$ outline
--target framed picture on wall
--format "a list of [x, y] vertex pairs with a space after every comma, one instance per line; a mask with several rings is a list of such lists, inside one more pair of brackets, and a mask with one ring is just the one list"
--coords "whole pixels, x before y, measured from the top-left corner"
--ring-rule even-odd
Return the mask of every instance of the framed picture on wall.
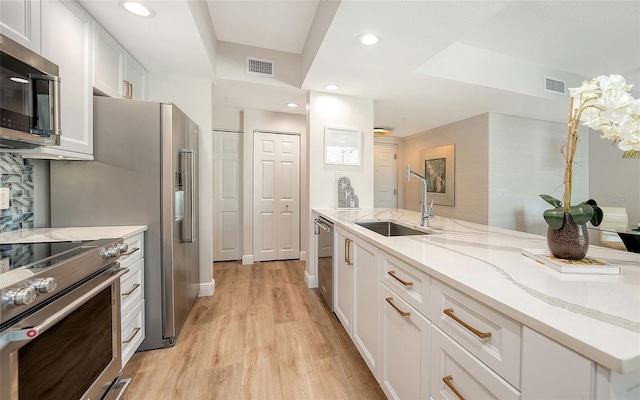
[[325, 126], [324, 159], [324, 164], [351, 165], [361, 165], [361, 131], [354, 129]]
[[425, 173], [424, 175], [427, 182], [427, 186], [428, 198], [434, 201], [434, 204], [451, 206], [455, 206], [455, 145], [450, 145], [442, 146], [420, 150], [419, 155], [420, 160]]

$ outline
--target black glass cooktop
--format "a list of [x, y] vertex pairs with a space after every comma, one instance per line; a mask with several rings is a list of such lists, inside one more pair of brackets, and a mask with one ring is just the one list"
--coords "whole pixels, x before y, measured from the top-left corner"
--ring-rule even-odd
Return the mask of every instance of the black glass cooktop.
[[[7, 272], [11, 270], [35, 263], [39, 261], [57, 255], [61, 256], [55, 258], [44, 263], [39, 263], [37, 268], [45, 268], [70, 257], [76, 254], [79, 254], [86, 250], [79, 248], [90, 241], [77, 241], [75, 242], [63, 242], [29, 243], [7, 244], [0, 244], [0, 274]], [[69, 251], [74, 249], [76, 251]]]

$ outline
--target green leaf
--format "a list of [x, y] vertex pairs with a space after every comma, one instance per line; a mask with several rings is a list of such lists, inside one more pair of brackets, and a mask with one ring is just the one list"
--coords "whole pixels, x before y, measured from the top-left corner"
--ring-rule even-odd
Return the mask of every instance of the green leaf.
[[585, 224], [587, 222], [592, 218], [594, 214], [594, 210], [592, 206], [583, 203], [575, 206], [570, 206], [570, 212], [572, 216], [575, 223], [579, 225]]
[[564, 211], [562, 207], [557, 207], [557, 208], [545, 210], [543, 216], [548, 225], [555, 230], [559, 230], [563, 226], [564, 220]]
[[556, 199], [555, 198], [545, 194], [540, 194], [540, 197], [552, 206], [557, 208], [561, 207], [562, 204], [560, 200]]

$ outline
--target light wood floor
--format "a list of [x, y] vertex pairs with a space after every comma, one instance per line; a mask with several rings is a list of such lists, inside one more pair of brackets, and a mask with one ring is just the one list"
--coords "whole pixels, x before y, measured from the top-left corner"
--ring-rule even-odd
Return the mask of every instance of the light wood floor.
[[322, 400], [345, 399], [386, 399], [383, 392], [339, 322], [324, 303], [316, 289], [307, 289], [304, 279], [305, 262], [295, 261], [263, 263], [245, 266], [235, 262], [214, 264], [215, 294], [211, 297], [199, 298], [191, 312], [174, 348], [135, 353], [122, 375], [133, 379], [125, 395], [126, 400], [147, 399], [197, 400], [204, 399], [247, 399], [264, 400], [315, 399]]

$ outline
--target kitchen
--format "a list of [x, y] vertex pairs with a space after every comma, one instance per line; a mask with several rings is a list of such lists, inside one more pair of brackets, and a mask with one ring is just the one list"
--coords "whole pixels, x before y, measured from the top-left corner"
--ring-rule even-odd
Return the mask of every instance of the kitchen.
[[[312, 239], [310, 225], [310, 209], [329, 207], [334, 203], [334, 193], [324, 188], [333, 187], [338, 172], [350, 177], [360, 197], [360, 205], [365, 208], [373, 207], [373, 136], [363, 135], [363, 163], [358, 167], [329, 167], [323, 164], [323, 155], [316, 150], [323, 148], [324, 125], [356, 127], [363, 132], [371, 132], [378, 124], [394, 127], [395, 134], [383, 140], [396, 142], [400, 159], [397, 165], [403, 165], [405, 161], [417, 165], [419, 160], [418, 151], [424, 148], [451, 143], [451, 130], [461, 137], [464, 130], [473, 129], [479, 139], [490, 141], [492, 136], [487, 132], [495, 120], [492, 113], [484, 119], [475, 116], [495, 110], [500, 114], [521, 115], [522, 110], [536, 105], [525, 102], [532, 96], [512, 94], [502, 101], [516, 106], [490, 109], [478, 106], [474, 109], [461, 109], [461, 99], [447, 103], [430, 115], [431, 125], [410, 126], [425, 109], [411, 103], [415, 91], [429, 92], [430, 87], [445, 93], [454, 93], [460, 83], [451, 87], [441, 86], [443, 82], [460, 82], [459, 78], [442, 79], [443, 72], [432, 65], [430, 74], [442, 78], [430, 78], [421, 89], [409, 87], [397, 78], [398, 88], [383, 87], [389, 98], [380, 94], [360, 95], [351, 89], [343, 94], [330, 94], [321, 86], [336, 79], [335, 71], [328, 70], [322, 71], [319, 66], [339, 56], [346, 60], [347, 55], [331, 46], [345, 38], [337, 33], [347, 25], [355, 37], [370, 28], [353, 16], [369, 15], [355, 4], [330, 2], [318, 4], [314, 10], [321, 27], [320, 17], [324, 15], [337, 30], [329, 30], [324, 39], [308, 36], [309, 49], [317, 50], [317, 64], [306, 66], [309, 77], [302, 91], [299, 75], [288, 68], [286, 63], [296, 51], [282, 52], [233, 45], [228, 39], [213, 40], [220, 29], [209, 17], [209, 11], [198, 9], [204, 6], [199, 2], [168, 2], [152, 3], [157, 13], [153, 19], [138, 19], [118, 14], [120, 18], [129, 18], [127, 23], [109, 21], [108, 15], [119, 8], [107, 9], [109, 2], [89, 2], [84, 5], [89, 13], [79, 11], [75, 14], [84, 16], [84, 24], [64, 24], [86, 34], [91, 17], [95, 19], [127, 49], [122, 56], [123, 60], [139, 58], [139, 63], [152, 71], [147, 77], [148, 98], [175, 102], [199, 125], [201, 132], [209, 132], [213, 129], [250, 132], [242, 146], [245, 165], [241, 171], [243, 193], [252, 193], [252, 131], [259, 130], [301, 133], [301, 160], [307, 160], [301, 164], [301, 214], [309, 217], [300, 219], [300, 234], [301, 250], [307, 249], [306, 258], [310, 260]], [[606, 141], [585, 138], [581, 150], [588, 153], [589, 165], [582, 165], [581, 178], [590, 184], [575, 188], [577, 197], [592, 196], [599, 199], [609, 198], [614, 205], [626, 206], [630, 221], [638, 221], [637, 192], [637, 164], [630, 160], [620, 160], [616, 148], [612, 149]], [[478, 169], [474, 175], [457, 174], [456, 207], [436, 207], [436, 214], [491, 225], [506, 223], [494, 218], [490, 204], [497, 200], [513, 205], [515, 199], [520, 199], [523, 184], [514, 184], [514, 177], [489, 192], [488, 185], [489, 175], [502, 173], [484, 164], [484, 170]], [[474, 12], [496, 13], [497, 17], [506, 18], [512, 14], [500, 15], [499, 10], [467, 10], [455, 9], [455, 14], [459, 20], [450, 31], [434, 16], [430, 24], [424, 23], [422, 35], [438, 32], [443, 43], [434, 44], [435, 48], [425, 49], [422, 54], [413, 47], [396, 47], [407, 64], [416, 67], [425, 62], [417, 60], [445, 47], [446, 40], [456, 41], [446, 34], [463, 36], [465, 32], [461, 26], [481, 17]], [[201, 201], [200, 234], [200, 293], [212, 293], [215, 286], [210, 266], [213, 252], [213, 241], [217, 236], [213, 228], [213, 210], [210, 201]], [[62, 128], [70, 132], [86, 133], [92, 131], [81, 127], [91, 125], [91, 109], [87, 102], [96, 86], [89, 69], [78, 68], [75, 76], [85, 76], [84, 86], [77, 96], [62, 103], [74, 102], [76, 109], [88, 110], [71, 117], [63, 113], [63, 124], [74, 124], [80, 128]], [[34, 227], [45, 227], [48, 216], [46, 200], [47, 195], [46, 183], [37, 186], [48, 174], [48, 161], [33, 160], [36, 198]], [[372, 61], [366, 65], [392, 69], [393, 58], [378, 58], [374, 51], [382, 49], [385, 43], [393, 43], [393, 29], [401, 33], [402, 18], [409, 18], [407, 12], [398, 16], [398, 26], [389, 26], [390, 33], [381, 33], [382, 41], [377, 48], [353, 51], [353, 56]], [[233, 66], [241, 66], [243, 70], [246, 55], [276, 60], [276, 82], [269, 78], [242, 74]], [[201, 188], [200, 199], [211, 199], [214, 194], [210, 184], [213, 154], [210, 143], [201, 137], [200, 150]], [[242, 258], [252, 255], [252, 213], [250, 202], [242, 202], [243, 217], [240, 237]], [[456, 141], [458, 154], [456, 167], [466, 172], [482, 160], [483, 154], [476, 154], [473, 150], [474, 142], [468, 143], [469, 148], [463, 148], [465, 140]], [[398, 184], [398, 206], [409, 209], [419, 209], [418, 184]], [[532, 118], [548, 119], [559, 125], [566, 119], [566, 96], [553, 102], [548, 111], [552, 116], [528, 116]], [[245, 97], [254, 101], [267, 96], [281, 108], [269, 108], [251, 103], [245, 105], [233, 104]], [[371, 26], [383, 26], [388, 23], [383, 3], [376, 6], [382, 8], [369, 17]], [[347, 78], [355, 86], [363, 86], [362, 77], [356, 76], [366, 68], [356, 63], [351, 67], [341, 66], [345, 70], [355, 72]], [[502, 125], [520, 124], [522, 137], [517, 140], [525, 139], [525, 131], [534, 121], [519, 117], [515, 120], [497, 119]], [[477, 104], [484, 104], [502, 89], [488, 90], [476, 85]], [[406, 135], [438, 129], [434, 136], [439, 138], [428, 143], [424, 136], [413, 137], [404, 142], [400, 137], [393, 139], [394, 135]], [[629, 184], [623, 186], [605, 178], [615, 170], [627, 172]], [[43, 18], [42, 53], [48, 56], [48, 49], [58, 49], [45, 42], [56, 36], [44, 34], [48, 26]], [[555, 187], [557, 180], [540, 185], [527, 194], [532, 198]], [[158, 38], [140, 36], [138, 26], [147, 22], [158, 25], [150, 31]], [[396, 112], [393, 117], [384, 115], [393, 112], [380, 106], [397, 102], [403, 109], [404, 116]], [[559, 134], [546, 144], [549, 149], [560, 149], [563, 134]], [[88, 142], [88, 137], [80, 135], [73, 139], [76, 154], [83, 152], [77, 148]], [[544, 211], [544, 201], [533, 205], [532, 220]], [[284, 104], [291, 101], [299, 103], [298, 114], [291, 114]], [[541, 223], [524, 219], [524, 226], [503, 226], [513, 229], [529, 230], [529, 224]], [[158, 43], [169, 44], [175, 56], [167, 57]], [[622, 72], [631, 84], [639, 80], [626, 72], [635, 71], [636, 65]], [[402, 92], [409, 103], [400, 103], [400, 98], [391, 96], [392, 90]], [[581, 79], [591, 78], [585, 73], [579, 80], [567, 81], [567, 87], [579, 86]], [[306, 275], [307, 283], [312, 286], [314, 270], [310, 265]], [[309, 123], [305, 122], [303, 104], [309, 102]], [[175, 41], [181, 35], [173, 30], [192, 35], [190, 40]], [[591, 164], [609, 150], [615, 156]], [[160, 13], [165, 6], [176, 23], [167, 22], [167, 13]], [[235, 79], [245, 80], [233, 88], [229, 81]], [[53, 6], [48, 2], [42, 2], [42, 11]], [[505, 188], [509, 191], [501, 191], [503, 198], [498, 198], [495, 192]], [[416, 39], [418, 43], [427, 42], [424, 35]], [[444, 108], [453, 114], [447, 121]], [[601, 73], [613, 73], [613, 65]], [[624, 55], [636, 60], [631, 50]], [[416, 17], [423, 21], [426, 17], [416, 12]], [[610, 166], [610, 172], [599, 166], [603, 164]], [[335, 82], [348, 89], [349, 83]], [[147, 40], [133, 41], [132, 37], [140, 37]], [[212, 65], [217, 65], [215, 81]], [[403, 117], [407, 118], [406, 126], [402, 129]], [[588, 51], [576, 51], [573, 57]], [[633, 19], [634, 13], [626, 13], [627, 17]], [[79, 40], [85, 47], [89, 40]], [[379, 79], [394, 82], [386, 76]], [[134, 93], [140, 85], [134, 84]], [[207, 28], [214, 31], [204, 34]], [[208, 6], [215, 10], [215, 3]], [[311, 90], [308, 99], [305, 92]], [[123, 89], [116, 84], [117, 91]]]

